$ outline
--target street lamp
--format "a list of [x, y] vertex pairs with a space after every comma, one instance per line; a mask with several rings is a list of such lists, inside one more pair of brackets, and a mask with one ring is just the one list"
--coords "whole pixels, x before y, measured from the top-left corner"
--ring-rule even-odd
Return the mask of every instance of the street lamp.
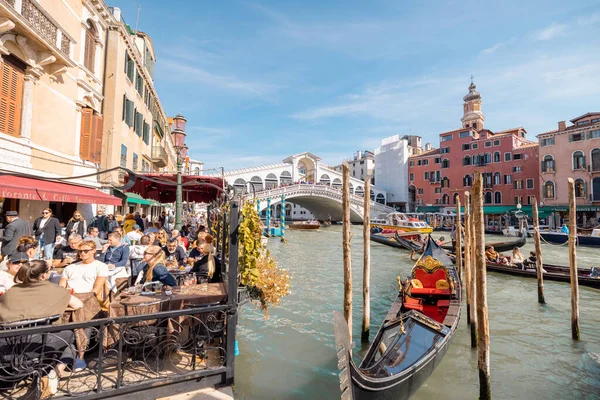
[[186, 133], [185, 132], [186, 120], [180, 113], [177, 116], [173, 118], [173, 124], [174, 128], [172, 134], [177, 157], [176, 161], [177, 173], [176, 201], [175, 224], [175, 229], [180, 230], [182, 225], [182, 162], [187, 152], [187, 148], [185, 144]]

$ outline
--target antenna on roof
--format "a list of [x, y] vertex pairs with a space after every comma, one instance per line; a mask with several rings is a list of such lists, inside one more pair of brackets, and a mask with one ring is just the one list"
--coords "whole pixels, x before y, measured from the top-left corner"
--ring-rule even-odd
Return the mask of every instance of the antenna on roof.
[[136, 20], [135, 30], [137, 33], [138, 29], [139, 17], [140, 13], [141, 5], [138, 5], [137, 15]]
[[472, 85], [473, 83], [474, 76], [472, 75], [470, 76], [471, 82]]

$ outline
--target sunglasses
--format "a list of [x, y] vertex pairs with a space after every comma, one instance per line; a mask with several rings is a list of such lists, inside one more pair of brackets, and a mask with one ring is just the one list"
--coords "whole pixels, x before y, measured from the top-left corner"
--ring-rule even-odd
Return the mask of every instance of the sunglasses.
[[49, 212], [45, 211], [41, 213], [45, 215], [47, 214], [51, 214]]
[[87, 249], [85, 250], [77, 250], [77, 253], [86, 253], [91, 251], [95, 251], [95, 249]]

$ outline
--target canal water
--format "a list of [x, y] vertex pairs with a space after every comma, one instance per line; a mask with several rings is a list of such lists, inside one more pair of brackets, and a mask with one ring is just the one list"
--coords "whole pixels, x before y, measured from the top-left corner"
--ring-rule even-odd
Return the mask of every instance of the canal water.
[[[342, 310], [343, 287], [341, 226], [330, 226], [317, 231], [286, 231], [287, 245], [271, 238], [268, 249], [292, 275], [292, 293], [283, 300], [281, 306], [271, 309], [269, 318], [265, 320], [261, 311], [253, 305], [247, 305], [240, 314], [238, 335], [240, 354], [236, 359], [235, 384], [235, 399], [335, 399], [340, 397], [332, 320], [334, 310]], [[570, 339], [570, 285], [565, 283], [545, 282], [546, 306], [537, 304], [537, 283], [535, 279], [514, 277], [488, 271], [488, 302], [490, 323], [492, 392], [495, 399], [600, 399], [600, 290], [580, 286], [581, 341], [575, 342]], [[420, 388], [413, 399], [476, 399], [478, 395], [477, 352], [471, 348], [464, 305], [460, 325], [445, 357], [425, 385]], [[375, 333], [397, 293], [397, 275], [405, 279], [413, 265], [408, 252], [372, 242], [371, 252], [371, 338]], [[352, 254], [354, 294], [353, 337], [358, 350], [354, 360], [358, 363], [366, 348], [360, 345], [362, 310], [362, 226], [353, 226]], [[549, 263], [568, 265], [567, 246], [542, 245], [544, 260]], [[577, 248], [579, 267], [600, 265], [600, 249]], [[524, 255], [534, 248], [529, 241], [522, 249]], [[488, 236], [488, 242], [505, 240], [503, 236]]]

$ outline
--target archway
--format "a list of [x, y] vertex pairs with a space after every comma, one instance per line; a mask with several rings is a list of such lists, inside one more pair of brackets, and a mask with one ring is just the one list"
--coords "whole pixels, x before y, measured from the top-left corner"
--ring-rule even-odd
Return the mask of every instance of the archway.
[[331, 180], [328, 174], [322, 174], [319, 180], [319, 183], [323, 184], [330, 185], [331, 181]]
[[263, 190], [263, 183], [262, 179], [258, 176], [253, 176], [250, 181], [253, 187], [255, 192], [257, 192]]
[[373, 190], [370, 190], [370, 199], [374, 201], [375, 199], [375, 194]]
[[245, 194], [247, 191], [246, 185], [246, 181], [244, 179], [240, 178], [239, 178], [234, 181], [233, 186], [236, 193], [240, 193]]
[[278, 186], [278, 180], [276, 175], [272, 173], [270, 173], [266, 176], [265, 181], [265, 188], [268, 189], [274, 188]]
[[340, 179], [339, 178], [335, 178], [333, 181], [331, 186], [334, 188], [342, 190], [342, 183]]
[[364, 197], [364, 188], [361, 186], [357, 186], [356, 191], [355, 189], [355, 194], [359, 196]]
[[290, 172], [288, 171], [283, 171], [280, 175], [280, 184], [283, 185], [288, 185], [292, 184], [292, 176]]
[[376, 197], [376, 202], [380, 203], [381, 204], [385, 204], [385, 197], [382, 193], [378, 193]]
[[315, 183], [315, 174], [316, 168], [315, 163], [311, 158], [304, 157], [297, 161], [296, 166], [298, 170], [298, 180], [302, 182], [309, 183]]

